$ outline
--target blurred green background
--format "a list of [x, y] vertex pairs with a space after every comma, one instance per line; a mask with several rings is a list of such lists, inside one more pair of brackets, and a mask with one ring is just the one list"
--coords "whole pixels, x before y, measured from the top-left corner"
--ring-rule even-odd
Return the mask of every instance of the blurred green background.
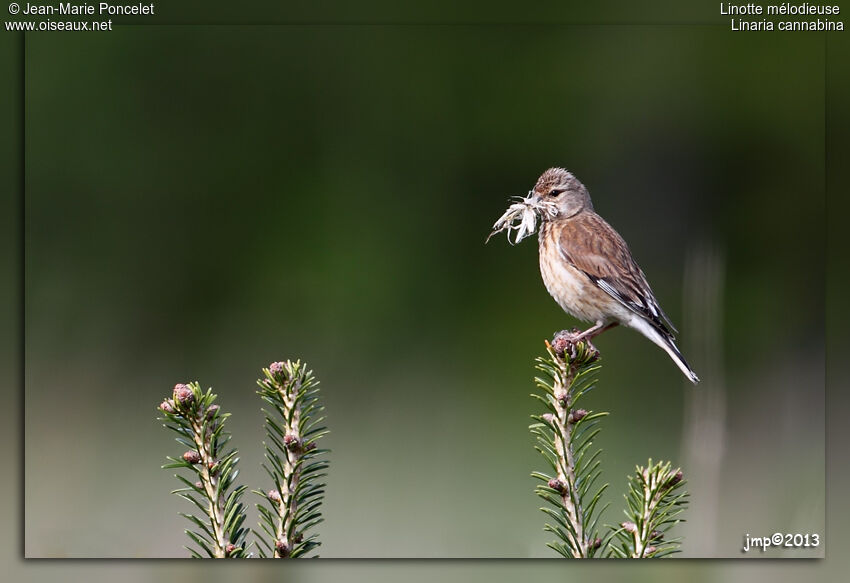
[[[321, 536], [324, 557], [551, 557], [529, 471], [543, 467], [528, 434], [534, 358], [554, 331], [576, 324], [549, 298], [540, 280], [533, 238], [511, 248], [502, 238], [482, 242], [511, 195], [525, 193], [548, 166], [567, 166], [589, 187], [597, 210], [625, 236], [666, 311], [681, 330], [681, 346], [704, 383], [694, 390], [663, 352], [632, 331], [617, 329], [599, 338], [605, 364], [589, 406], [611, 412], [600, 437], [611, 506], [605, 521], [619, 522], [626, 474], [649, 456], [682, 465], [692, 492], [683, 556], [739, 557], [744, 533], [824, 532], [824, 42], [819, 35], [734, 35], [714, 27], [610, 26], [340, 26], [136, 27], [102, 35], [30, 35], [27, 40], [25, 467], [24, 552], [29, 557], [183, 557], [185, 502], [167, 493], [177, 482], [158, 465], [181, 450], [155, 420], [155, 407], [175, 382], [199, 379], [230, 412], [245, 483], [263, 489], [261, 416], [253, 385], [261, 367], [281, 358], [304, 358], [321, 379], [329, 417], [332, 466]], [[820, 549], [745, 556], [823, 556]]]

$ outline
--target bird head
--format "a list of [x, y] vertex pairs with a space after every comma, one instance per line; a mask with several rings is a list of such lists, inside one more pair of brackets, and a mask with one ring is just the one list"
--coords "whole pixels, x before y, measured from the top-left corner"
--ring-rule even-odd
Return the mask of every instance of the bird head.
[[585, 209], [593, 210], [588, 190], [573, 174], [562, 168], [550, 168], [541, 175], [530, 193], [532, 204], [543, 203], [547, 206], [554, 205], [557, 213], [541, 213], [542, 221], [558, 218], [568, 218]]
[[[498, 232], [506, 231], [509, 242], [515, 244], [535, 232], [539, 221], [543, 223], [559, 218], [570, 218], [585, 209], [593, 210], [588, 191], [585, 186], [569, 172], [561, 168], [550, 168], [541, 175], [536, 184], [526, 197], [514, 197], [516, 200], [495, 223], [487, 241]], [[511, 241], [511, 232], [515, 235]]]

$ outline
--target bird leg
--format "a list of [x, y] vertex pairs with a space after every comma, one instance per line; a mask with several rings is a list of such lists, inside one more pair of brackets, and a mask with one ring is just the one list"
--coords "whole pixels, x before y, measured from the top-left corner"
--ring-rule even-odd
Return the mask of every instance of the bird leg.
[[598, 355], [598, 351], [592, 344], [591, 339], [608, 329], [617, 325], [619, 323], [615, 322], [607, 324], [601, 321], [597, 321], [595, 325], [581, 333], [576, 327], [569, 330], [563, 330], [555, 334], [551, 343], [547, 341], [546, 345], [557, 354], [565, 357], [571, 360], [576, 358], [576, 344], [581, 341], [585, 342], [590, 350]]
[[595, 325], [571, 339], [575, 342], [581, 340], [585, 340], [589, 341], [603, 332], [618, 325], [618, 322], [613, 322], [606, 325], [601, 321], [597, 321]]

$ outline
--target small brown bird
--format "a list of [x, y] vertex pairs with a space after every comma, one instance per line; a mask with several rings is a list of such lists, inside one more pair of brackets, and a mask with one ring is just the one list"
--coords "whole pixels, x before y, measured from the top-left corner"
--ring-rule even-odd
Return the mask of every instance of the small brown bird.
[[674, 342], [675, 328], [658, 304], [643, 272], [633, 258], [625, 241], [604, 219], [594, 212], [588, 190], [573, 174], [561, 168], [551, 168], [541, 175], [525, 203], [539, 212], [542, 222], [539, 232], [539, 256], [542, 278], [549, 293], [565, 311], [579, 319], [595, 323], [592, 327], [577, 335], [576, 339], [590, 339], [619, 323], [637, 330], [667, 352], [689, 380], [696, 384], [699, 380], [684, 358]]

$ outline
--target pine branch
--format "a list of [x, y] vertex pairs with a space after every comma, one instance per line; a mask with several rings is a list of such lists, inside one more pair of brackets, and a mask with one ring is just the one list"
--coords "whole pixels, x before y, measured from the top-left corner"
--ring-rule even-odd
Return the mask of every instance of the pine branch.
[[684, 489], [683, 473], [678, 469], [672, 470], [670, 462], [658, 462], [654, 466], [650, 458], [647, 467], [637, 467], [635, 474], [629, 476], [629, 490], [626, 495], [627, 507], [625, 513], [628, 519], [614, 533], [620, 546], [611, 545], [612, 556], [634, 558], [650, 558], [663, 557], [680, 551], [681, 538], [665, 539], [667, 531], [683, 520], [679, 516], [687, 505], [688, 494]]
[[318, 382], [301, 361], [274, 362], [263, 371], [265, 378], [257, 381], [260, 388], [258, 394], [270, 407], [264, 410], [267, 440], [264, 444], [266, 461], [263, 466], [276, 487], [268, 492], [254, 491], [264, 498], [264, 503], [256, 504], [260, 515], [260, 525], [268, 538], [258, 535], [263, 547], [259, 553], [264, 557], [284, 558], [304, 556], [320, 544], [315, 533], [305, 537], [305, 532], [323, 521], [320, 511], [325, 484], [318, 482], [325, 477], [329, 462], [321, 457], [329, 451], [316, 448], [316, 441], [329, 432], [321, 424], [325, 418], [322, 414], [324, 409], [319, 400]]
[[166, 427], [177, 433], [176, 442], [189, 449], [179, 458], [167, 457], [170, 462], [161, 467], [189, 469], [195, 476], [196, 482], [178, 474], [174, 476], [185, 486], [172, 492], [193, 503], [201, 511], [199, 515], [180, 513], [198, 529], [184, 531], [198, 548], [186, 547], [194, 557], [229, 558], [244, 557], [247, 546], [245, 540], [247, 529], [241, 527], [245, 519], [244, 505], [239, 501], [246, 486], [233, 486], [239, 470], [235, 469], [238, 461], [236, 448], [227, 448], [231, 435], [223, 429], [229, 413], [221, 413], [210, 388], [204, 393], [197, 382], [187, 384], [176, 384], [172, 397], [163, 401], [158, 408], [163, 415], [160, 419]]
[[593, 413], [575, 406], [594, 387], [599, 353], [588, 340], [576, 340], [579, 331], [560, 331], [550, 343], [546, 342], [547, 356], [536, 359], [536, 368], [544, 375], [534, 379], [543, 393], [531, 395], [544, 404], [548, 412], [532, 418], [537, 422], [529, 427], [536, 440], [536, 448], [552, 468], [553, 476], [536, 471], [531, 475], [544, 483], [536, 487], [536, 492], [549, 506], [540, 509], [554, 522], [545, 524], [545, 530], [554, 533], [558, 539], [547, 544], [565, 558], [588, 558], [599, 556], [630, 558], [664, 557], [679, 551], [681, 539], [664, 539], [669, 529], [681, 521], [680, 515], [688, 503], [681, 470], [672, 470], [669, 462], [649, 463], [647, 467], [638, 467], [636, 473], [629, 478], [629, 490], [626, 495], [628, 519], [617, 528], [608, 527], [606, 536], [599, 538], [597, 527], [598, 518], [605, 508], [597, 509], [602, 495], [608, 484], [595, 488], [594, 484], [601, 474], [599, 457], [602, 451], [593, 447], [593, 441], [600, 429], [595, 424], [606, 412]]
[[600, 368], [596, 363], [600, 355], [589, 341], [573, 342], [574, 333], [564, 331], [555, 335], [552, 344], [546, 343], [547, 356], [538, 358], [535, 366], [544, 376], [535, 378], [536, 384], [544, 393], [531, 395], [544, 404], [548, 412], [542, 415], [532, 417], [536, 422], [529, 427], [536, 440], [536, 448], [547, 461], [552, 470], [552, 475], [534, 471], [532, 475], [544, 483], [536, 487], [536, 493], [550, 506], [541, 508], [555, 523], [545, 525], [545, 530], [554, 533], [558, 540], [547, 544], [563, 556], [570, 558], [589, 558], [597, 555], [602, 545], [597, 528], [598, 516], [604, 509], [597, 508], [607, 483], [594, 490], [594, 484], [601, 474], [599, 456], [600, 450], [593, 450], [593, 440], [599, 430], [596, 425], [605, 412], [594, 413], [575, 407], [595, 384], [594, 373]]

